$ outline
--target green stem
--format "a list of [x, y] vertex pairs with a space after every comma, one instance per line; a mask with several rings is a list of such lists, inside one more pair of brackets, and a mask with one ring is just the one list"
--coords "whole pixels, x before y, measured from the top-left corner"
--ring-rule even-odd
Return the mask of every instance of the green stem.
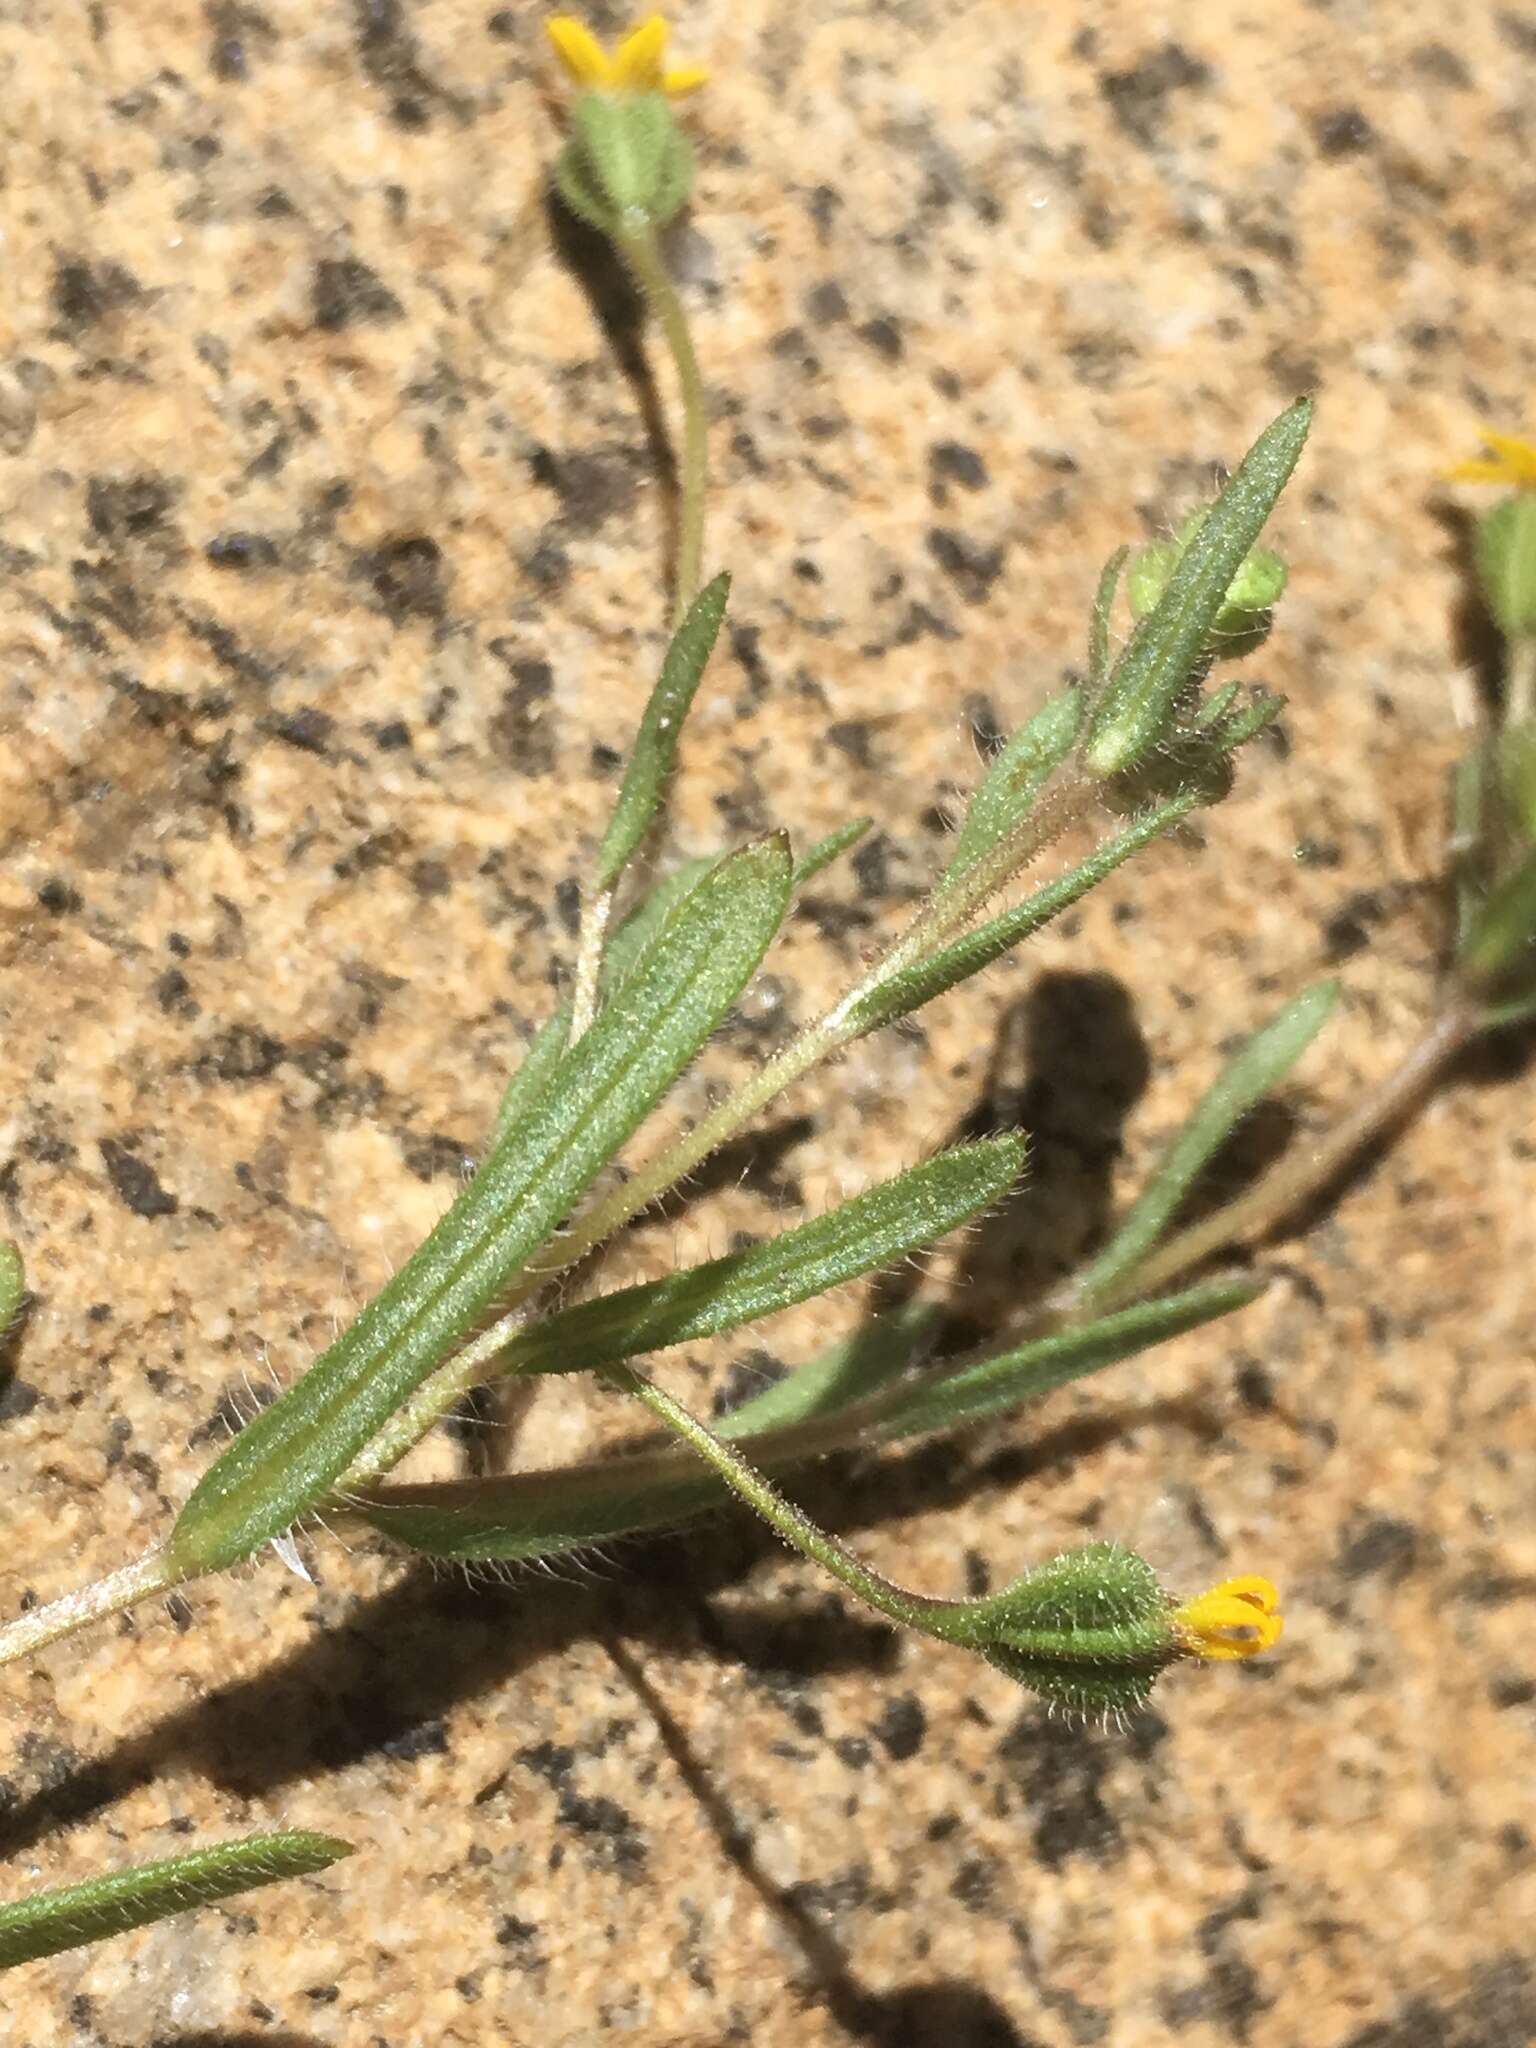
[[606, 1368], [602, 1376], [616, 1388], [630, 1394], [688, 1446], [793, 1549], [820, 1565], [871, 1607], [904, 1626], [949, 1642], [964, 1626], [963, 1612], [971, 1603], [938, 1600], [901, 1587], [875, 1571], [817, 1525], [732, 1446], [718, 1437], [698, 1418], [653, 1383], [625, 1365]]
[[683, 449], [680, 476], [680, 503], [674, 576], [673, 628], [680, 626], [702, 582], [707, 461], [707, 420], [703, 383], [684, 307], [665, 265], [655, 233], [649, 226], [618, 238], [618, 248], [658, 318], [676, 368], [683, 416]]
[[184, 1582], [188, 1576], [163, 1553], [154, 1553], [45, 1606], [32, 1609], [0, 1629], [0, 1667]]

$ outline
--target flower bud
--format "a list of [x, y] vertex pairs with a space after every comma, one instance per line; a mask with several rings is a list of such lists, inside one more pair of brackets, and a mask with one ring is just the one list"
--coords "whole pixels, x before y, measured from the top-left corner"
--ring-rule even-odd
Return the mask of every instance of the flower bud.
[[[1267, 616], [1282, 595], [1287, 581], [1287, 567], [1279, 555], [1265, 546], [1255, 546], [1242, 561], [1228, 586], [1226, 597], [1207, 631], [1209, 653], [1220, 654], [1234, 638], [1248, 640], [1265, 626]], [[1147, 545], [1133, 559], [1127, 577], [1127, 591], [1132, 609], [1138, 620], [1150, 614], [1159, 602], [1180, 560], [1208, 517], [1208, 507], [1190, 513], [1172, 540]]]
[[1243, 1659], [1272, 1647], [1283, 1630], [1275, 1587], [1257, 1575], [1231, 1579], [1177, 1608], [1163, 1591], [1150, 1564], [1136, 1553], [1109, 1541], [1066, 1552], [991, 1597], [959, 1604], [945, 1637], [965, 1644], [1056, 1708], [1077, 1716], [1116, 1719], [1144, 1705], [1162, 1671], [1180, 1658]]
[[969, 1604], [976, 1628], [974, 1647], [991, 1663], [1055, 1706], [1082, 1717], [1117, 1717], [1144, 1705], [1160, 1672], [1182, 1652], [1171, 1621], [1172, 1610], [1150, 1566], [1139, 1554], [1103, 1541], [1062, 1554], [990, 1598]]
[[689, 196], [693, 174], [693, 152], [662, 93], [613, 95], [592, 92], [583, 94], [573, 107], [571, 133], [555, 164], [554, 177], [561, 196], [575, 214], [612, 239], [665, 225], [679, 212]]

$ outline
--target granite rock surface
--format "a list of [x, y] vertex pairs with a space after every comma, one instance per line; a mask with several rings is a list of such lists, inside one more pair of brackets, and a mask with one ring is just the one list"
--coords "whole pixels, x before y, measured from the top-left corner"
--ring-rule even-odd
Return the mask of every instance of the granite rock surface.
[[[1176, 1587], [1263, 1569], [1284, 1586], [1287, 1637], [1263, 1664], [1174, 1675], [1128, 1731], [1071, 1731], [979, 1665], [879, 1627], [729, 1518], [556, 1577], [472, 1587], [321, 1536], [305, 1583], [273, 1561], [60, 1648], [0, 1680], [0, 1890], [7, 1894], [262, 1825], [334, 1829], [360, 1846], [344, 1869], [8, 1977], [8, 2038], [22, 2048], [439, 2048], [869, 2043], [957, 2048], [1521, 2048], [1536, 2035], [1533, 1311], [1536, 1307], [1536, 1083], [1518, 1045], [1462, 1074], [1331, 1204], [1264, 1256], [1277, 1284], [1257, 1307], [993, 1430], [827, 1478], [817, 1504], [880, 1565], [929, 1590], [984, 1585], [1089, 1534], [1136, 1542]], [[150, 1545], [235, 1421], [302, 1368], [446, 1206], [571, 955], [573, 906], [661, 640], [668, 373], [621, 285], [545, 206], [560, 101], [534, 7], [448, 0], [144, 0], [132, 8], [30, 1], [0, 11], [7, 150], [1, 383], [0, 1197], [35, 1290], [0, 1383], [8, 1615]], [[1010, 727], [1079, 661], [1097, 566], [1116, 543], [1166, 531], [1296, 391], [1320, 393], [1316, 436], [1275, 528], [1294, 582], [1259, 672], [1289, 697], [1284, 745], [1255, 751], [1236, 799], [909, 1035], [876, 1041], [787, 1103], [711, 1194], [630, 1234], [607, 1275], [639, 1278], [812, 1211], [958, 1132], [1023, 1120], [1036, 1141], [1031, 1183], [928, 1280], [982, 1319], [1048, 1282], [1093, 1241], [1234, 1038], [1323, 971], [1344, 975], [1343, 1013], [1233, 1170], [1320, 1128], [1413, 1044], [1433, 1001], [1444, 775], [1485, 657], [1441, 469], [1536, 404], [1536, 12], [1349, 0], [1164, 8], [1082, 0], [700, 0], [677, 32], [716, 80], [691, 107], [699, 188], [672, 250], [706, 360], [716, 473], [709, 558], [736, 571], [733, 621], [693, 724], [672, 843], [692, 855], [783, 823], [802, 841], [863, 810], [880, 833], [818, 888], [712, 1059], [727, 1074], [809, 1014], [930, 876], [981, 736]], [[580, 1456], [627, 1419], [572, 1383], [512, 1424], [425, 1447], [422, 1472]], [[857, 1293], [676, 1362], [671, 1383], [705, 1404], [853, 1325]]]

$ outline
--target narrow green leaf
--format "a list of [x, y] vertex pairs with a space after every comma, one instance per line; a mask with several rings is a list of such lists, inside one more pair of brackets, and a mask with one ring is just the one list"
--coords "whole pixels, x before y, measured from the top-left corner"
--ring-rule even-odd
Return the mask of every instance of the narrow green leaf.
[[568, 1044], [572, 1011], [567, 1000], [542, 1024], [507, 1084], [500, 1103], [487, 1152], [487, 1160], [496, 1153], [510, 1132], [544, 1094], [558, 1069]]
[[601, 1543], [683, 1523], [731, 1498], [722, 1482], [690, 1458], [669, 1450], [615, 1457], [598, 1466], [514, 1474], [493, 1479], [411, 1486], [394, 1484], [378, 1488], [361, 1502], [356, 1511], [379, 1533], [408, 1549], [446, 1561], [537, 1561], [578, 1552]]
[[972, 1423], [995, 1416], [1248, 1304], [1266, 1289], [1265, 1280], [1230, 1278], [1200, 1284], [1184, 1292], [1119, 1311], [1084, 1326], [1062, 1330], [915, 1390], [877, 1426], [880, 1437], [888, 1440]]
[[1138, 815], [1067, 874], [1033, 892], [1021, 902], [873, 989], [847, 1012], [849, 1032], [859, 1035], [910, 1013], [982, 970], [1079, 900], [1129, 858], [1169, 829], [1201, 803], [1200, 791], [1184, 790]]
[[[691, 860], [650, 890], [608, 939], [599, 986], [605, 996], [612, 993], [656, 934], [673, 908], [722, 857], [718, 855]], [[557, 1070], [569, 1040], [572, 1006], [567, 999], [540, 1028], [504, 1091], [486, 1157], [488, 1161], [521, 1117], [525, 1116], [542, 1096]]]
[[[535, 1560], [579, 1551], [597, 1543], [668, 1527], [729, 1500], [724, 1484], [671, 1447], [572, 1468], [445, 1484], [382, 1486], [358, 1509], [368, 1523], [405, 1547], [448, 1560]], [[995, 1416], [1245, 1305], [1264, 1289], [1261, 1281], [1228, 1278], [1120, 1312], [1084, 1328], [1060, 1332], [973, 1366], [951, 1379], [918, 1383], [909, 1398], [873, 1427], [882, 1442]], [[730, 1436], [767, 1473], [786, 1473], [811, 1456], [785, 1430], [747, 1432], [742, 1409], [724, 1419], [718, 1434]], [[834, 1412], [830, 1403], [799, 1414], [792, 1399], [781, 1412], [782, 1421], [795, 1422]]]
[[1100, 1300], [1134, 1277], [1135, 1271], [1157, 1244], [1200, 1172], [1247, 1114], [1283, 1080], [1329, 1019], [1340, 995], [1340, 983], [1330, 979], [1305, 991], [1244, 1042], [1187, 1119], [1111, 1240], [1083, 1272], [1076, 1283], [1076, 1298], [1085, 1305]]
[[787, 908], [791, 863], [782, 836], [751, 845], [721, 862], [677, 905], [585, 1037], [566, 1056], [542, 1099], [517, 1125], [412, 1258], [290, 1392], [246, 1426], [194, 1490], [172, 1533], [170, 1555], [189, 1572], [219, 1569], [248, 1556], [317, 1502], [393, 1412], [478, 1323], [674, 1081], [729, 1010], [757, 966]]
[[215, 1903], [244, 1891], [320, 1871], [353, 1853], [351, 1845], [332, 1837], [301, 1831], [280, 1831], [196, 1851], [37, 1895], [0, 1909], [0, 1969], [11, 1968], [133, 1930], [197, 1906]]
[[692, 858], [655, 885], [622, 921], [609, 940], [604, 963], [602, 984], [605, 994], [609, 994], [622, 983], [675, 908], [725, 856], [716, 854]]
[[1506, 976], [1521, 966], [1536, 968], [1536, 853], [1532, 853], [1494, 889], [1482, 905], [1459, 952], [1457, 964], [1461, 976], [1471, 987], [1488, 993], [1496, 989]]
[[1277, 719], [1284, 708], [1285, 699], [1262, 690], [1255, 693], [1248, 702], [1232, 709], [1223, 708], [1221, 713], [1205, 722], [1203, 730], [1207, 743], [1223, 754], [1234, 753]]
[[1023, 1138], [1009, 1134], [953, 1149], [859, 1195], [831, 1212], [743, 1250], [657, 1280], [604, 1295], [559, 1312], [522, 1334], [500, 1355], [501, 1370], [535, 1375], [599, 1369], [638, 1355], [720, 1334], [814, 1297], [931, 1244], [1001, 1197], [1024, 1169]]
[[1028, 815], [1050, 776], [1073, 748], [1081, 724], [1083, 701], [1081, 689], [1071, 685], [1048, 700], [999, 750], [973, 797], [940, 886], [939, 895], [952, 886]]
[[1208, 732], [1219, 725], [1232, 710], [1243, 688], [1239, 681], [1233, 681], [1213, 691], [1200, 702], [1194, 724], [1197, 732]]
[[1129, 547], [1123, 545], [1110, 556], [1100, 575], [1090, 622], [1088, 688], [1095, 701], [1109, 674], [1113, 609], [1122, 571], [1130, 553]]
[[835, 830], [813, 845], [796, 864], [793, 876], [793, 888], [797, 891], [867, 834], [874, 822], [870, 817], [860, 817]]
[[1311, 422], [1311, 400], [1298, 400], [1259, 437], [1185, 549], [1153, 611], [1141, 622], [1120, 659], [1090, 721], [1084, 749], [1084, 761], [1093, 772], [1108, 776], [1133, 768], [1162, 741], [1176, 700], [1200, 667], [1209, 634], [1245, 557], [1255, 544], [1297, 462]]
[[730, 587], [730, 577], [722, 572], [701, 591], [672, 638], [657, 683], [646, 706], [618, 799], [598, 854], [595, 885], [599, 891], [612, 888], [647, 833], [662, 798], [676, 756], [681, 730], [720, 631]]
[[8, 1328], [25, 1292], [26, 1282], [24, 1264], [18, 1248], [9, 1242], [0, 1242], [0, 1337]]
[[910, 1366], [943, 1321], [943, 1313], [935, 1303], [916, 1301], [866, 1321], [850, 1336], [784, 1376], [719, 1418], [715, 1425], [716, 1434], [730, 1441], [793, 1428], [855, 1405]]

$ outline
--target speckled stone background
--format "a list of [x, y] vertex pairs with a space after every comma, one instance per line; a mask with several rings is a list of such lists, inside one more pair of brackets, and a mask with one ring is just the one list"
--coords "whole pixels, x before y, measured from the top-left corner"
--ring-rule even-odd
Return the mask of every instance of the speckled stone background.
[[[1175, 1675], [1128, 1735], [1068, 1732], [978, 1665], [877, 1628], [737, 1522], [624, 1552], [585, 1574], [477, 1590], [322, 1540], [311, 1588], [272, 1562], [5, 1674], [0, 1788], [4, 1893], [263, 1824], [335, 1828], [360, 1844], [345, 1870], [7, 1978], [8, 2039], [20, 2048], [587, 2043], [1109, 2048], [1519, 2048], [1536, 2034], [1536, 1845], [1531, 1837], [1536, 1091], [1520, 1046], [1466, 1074], [1329, 1210], [1266, 1256], [1281, 1278], [1263, 1305], [1003, 1428], [821, 1481], [818, 1504], [883, 1565], [932, 1590], [983, 1584], [1092, 1531], [1140, 1543], [1176, 1586], [1262, 1568], [1284, 1584], [1288, 1636], [1264, 1665]], [[571, 951], [571, 906], [657, 651], [665, 512], [646, 363], [627, 306], [545, 214], [557, 99], [533, 7], [448, 0], [142, 0], [132, 8], [17, 0], [0, 10], [4, 243], [0, 1194], [37, 1292], [0, 1393], [7, 1612], [110, 1566], [158, 1536], [257, 1384], [293, 1375], [441, 1212]], [[1318, 1126], [1411, 1043], [1431, 1003], [1442, 779], [1482, 656], [1437, 471], [1536, 399], [1536, 12], [1402, 0], [1119, 6], [1094, 0], [717, 0], [685, 9], [679, 49], [717, 72], [689, 114], [701, 155], [696, 207], [675, 248], [708, 369], [718, 484], [710, 557], [737, 570], [734, 624], [696, 718], [674, 843], [698, 853], [782, 819], [802, 839], [869, 808], [882, 834], [816, 891], [715, 1057], [722, 1072], [804, 1017], [935, 868], [945, 802], [974, 772], [971, 732], [1012, 724], [1078, 659], [1096, 566], [1114, 543], [1165, 528], [1296, 390], [1321, 392], [1318, 432], [1277, 527], [1296, 582], [1259, 672], [1289, 694], [1288, 746], [1260, 751], [1198, 850], [1167, 849], [978, 989], [793, 1098], [711, 1197], [634, 1232], [608, 1272], [635, 1277], [822, 1205], [958, 1130], [1021, 1117], [1037, 1134], [1032, 1185], [932, 1280], [981, 1315], [1047, 1279], [1093, 1237], [1236, 1033], [1338, 962], [1345, 1010], [1247, 1154]], [[430, 1446], [423, 1469], [575, 1456], [625, 1419], [573, 1386], [548, 1391], [520, 1431]], [[851, 1325], [856, 1294], [675, 1366], [700, 1400]]]

